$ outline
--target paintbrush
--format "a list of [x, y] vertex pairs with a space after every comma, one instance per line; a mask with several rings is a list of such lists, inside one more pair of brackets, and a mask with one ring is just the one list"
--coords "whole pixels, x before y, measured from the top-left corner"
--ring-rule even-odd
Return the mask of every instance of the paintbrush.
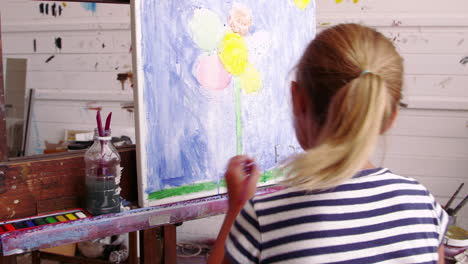
[[98, 109], [96, 117], [97, 125], [98, 133], [100, 137], [105, 136], [103, 135], [102, 122], [100, 113], [100, 109], [99, 111]]
[[468, 200], [468, 194], [455, 208], [455, 209], [451, 210], [453, 209], [448, 209], [447, 212], [450, 216], [454, 216], [457, 215], [457, 214], [464, 206]]
[[[96, 115], [97, 127], [98, 133], [98, 137], [103, 137], [104, 135], [102, 126], [102, 122], [100, 112], [100, 110], [98, 110]], [[99, 165], [97, 169], [97, 171], [98, 175], [102, 175], [103, 171], [102, 164], [102, 159], [99, 160]], [[104, 146], [102, 141], [100, 139], [101, 151], [101, 155], [103, 154], [104, 150]]]
[[465, 183], [461, 183], [460, 185], [455, 192], [451, 197], [445, 206], [445, 209], [448, 210], [449, 210], [449, 207], [460, 191], [463, 188], [464, 184]]
[[249, 177], [251, 174], [254, 168], [255, 165], [256, 167], [256, 162], [253, 160], [249, 160], [249, 161], [241, 165], [243, 165], [243, 170], [245, 174], [246, 177]]
[[112, 116], [112, 112], [110, 112], [107, 117], [106, 119], [105, 130], [108, 134], [110, 130], [110, 125]]

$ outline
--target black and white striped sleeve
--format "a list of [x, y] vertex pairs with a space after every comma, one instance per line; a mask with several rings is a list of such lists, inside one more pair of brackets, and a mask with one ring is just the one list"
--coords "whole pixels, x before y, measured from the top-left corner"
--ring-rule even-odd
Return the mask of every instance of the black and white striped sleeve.
[[251, 263], [259, 263], [259, 259], [261, 251], [261, 235], [256, 213], [252, 203], [252, 201], [248, 201], [237, 217], [228, 237], [225, 245], [226, 255], [232, 263], [240, 263], [244, 264]]

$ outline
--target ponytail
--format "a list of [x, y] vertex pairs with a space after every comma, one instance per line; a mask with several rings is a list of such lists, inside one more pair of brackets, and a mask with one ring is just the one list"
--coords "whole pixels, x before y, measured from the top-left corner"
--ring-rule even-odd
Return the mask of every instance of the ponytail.
[[308, 190], [321, 190], [331, 188], [350, 178], [362, 168], [368, 160], [374, 149], [379, 136], [389, 123], [394, 110], [392, 98], [382, 77], [375, 73], [365, 72], [339, 89], [332, 98], [328, 107], [327, 117], [320, 133], [317, 146], [298, 156], [286, 166], [286, 177], [282, 184]]

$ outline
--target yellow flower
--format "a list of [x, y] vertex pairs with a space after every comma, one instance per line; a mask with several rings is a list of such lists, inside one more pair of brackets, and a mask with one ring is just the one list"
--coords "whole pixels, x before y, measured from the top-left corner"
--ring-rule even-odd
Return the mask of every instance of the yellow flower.
[[294, 2], [296, 5], [297, 6], [301, 9], [304, 9], [302, 10], [306, 9], [310, 2], [310, 0], [294, 0]]
[[261, 73], [256, 69], [254, 65], [248, 63], [245, 70], [240, 76], [240, 82], [241, 86], [247, 94], [249, 94], [257, 92], [262, 88], [262, 80]]
[[239, 75], [243, 73], [247, 65], [248, 61], [248, 50], [245, 42], [241, 36], [237, 33], [229, 32], [224, 37], [220, 45], [218, 52], [219, 57], [224, 66], [228, 72], [234, 75]]

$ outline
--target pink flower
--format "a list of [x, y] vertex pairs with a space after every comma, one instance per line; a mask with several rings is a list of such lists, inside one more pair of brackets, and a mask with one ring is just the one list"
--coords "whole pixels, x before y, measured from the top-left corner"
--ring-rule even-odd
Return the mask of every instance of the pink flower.
[[246, 6], [242, 4], [238, 3], [234, 3], [232, 9], [230, 10], [230, 14], [229, 18], [228, 23], [232, 31], [241, 35], [247, 35], [252, 24], [252, 13], [250, 9]]

